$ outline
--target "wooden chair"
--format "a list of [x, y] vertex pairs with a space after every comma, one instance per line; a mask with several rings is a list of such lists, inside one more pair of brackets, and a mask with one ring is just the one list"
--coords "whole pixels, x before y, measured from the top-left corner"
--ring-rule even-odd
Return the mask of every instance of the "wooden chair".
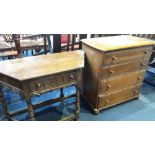
[[69, 50], [71, 43], [71, 35], [69, 34], [53, 34], [53, 53], [58, 53], [62, 51], [69, 51]]
[[71, 35], [69, 34], [61, 34], [61, 51], [69, 51], [71, 44]]
[[[47, 36], [43, 34], [20, 34], [20, 47], [22, 52], [26, 51], [31, 50], [33, 56], [34, 55], [38, 55], [42, 48], [43, 50], [44, 48], [44, 52], [40, 54], [47, 54], [47, 50], [48, 46]], [[35, 54], [34, 52], [35, 50]]]
[[[31, 50], [33, 55], [36, 55], [42, 54], [43, 53], [39, 53], [42, 48], [44, 49], [43, 54], [46, 54], [47, 52], [48, 43], [47, 40], [47, 36], [42, 34], [2, 34], [0, 40], [0, 49], [1, 53], [0, 56], [4, 58], [5, 57], [11, 58], [18, 57], [23, 57], [23, 52], [26, 51]], [[35, 50], [35, 54], [33, 52], [33, 50]], [[12, 51], [14, 52], [11, 52]]]
[[7, 57], [9, 59], [10, 59], [14, 58], [18, 56], [18, 53], [15, 47], [15, 43], [12, 35], [10, 34], [1, 34], [0, 37], [0, 56], [3, 60]]
[[76, 34], [72, 34], [71, 40], [72, 38], [71, 47], [71, 51], [78, 49], [80, 49], [80, 35]]
[[134, 36], [140, 37], [144, 38], [153, 39], [155, 38], [155, 34], [131, 34]]
[[0, 49], [3, 50], [11, 50], [15, 49], [15, 47], [14, 40], [12, 34], [1, 34], [0, 37], [0, 41], [1, 45]]

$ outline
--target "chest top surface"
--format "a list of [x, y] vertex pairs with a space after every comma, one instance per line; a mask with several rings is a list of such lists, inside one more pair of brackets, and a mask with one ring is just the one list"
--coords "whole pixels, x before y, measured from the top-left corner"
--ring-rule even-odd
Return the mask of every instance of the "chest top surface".
[[84, 67], [84, 52], [82, 51], [73, 51], [71, 52], [65, 52], [47, 55], [36, 56], [30, 57], [20, 58], [11, 60], [1, 61], [0, 64], [0, 74], [2, 74], [13, 78], [21, 81], [39, 77], [49, 75], [58, 73], [71, 70], [82, 68]]
[[146, 46], [150, 46], [155, 44], [155, 41], [147, 39], [137, 37], [129, 35], [121, 35], [117, 36], [103, 37], [98, 38], [84, 39], [81, 41], [85, 44], [98, 50], [106, 52], [111, 51], [124, 49], [136, 47]]

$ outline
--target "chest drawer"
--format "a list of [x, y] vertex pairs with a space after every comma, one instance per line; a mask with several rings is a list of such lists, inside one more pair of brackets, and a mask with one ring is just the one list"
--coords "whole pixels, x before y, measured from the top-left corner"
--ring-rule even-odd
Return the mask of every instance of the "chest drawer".
[[148, 65], [149, 59], [142, 59], [144, 60], [139, 60], [126, 63], [113, 65], [111, 66], [103, 67], [102, 70], [101, 78], [103, 79], [112, 77], [117, 76], [121, 74], [125, 74], [131, 72], [141, 70], [146, 70], [146, 69]]
[[49, 91], [63, 87], [73, 84], [77, 83], [80, 79], [81, 77], [81, 73], [80, 71], [76, 71], [74, 72], [62, 74], [55, 76], [48, 77], [33, 81], [29, 83], [29, 87], [31, 94], [31, 95], [35, 95], [44, 93], [48, 91]]
[[134, 87], [136, 86], [133, 87], [119, 91], [120, 92], [116, 92], [112, 94], [110, 94], [106, 96], [99, 96], [98, 99], [98, 109], [102, 109], [118, 104], [128, 100], [139, 96], [140, 90], [141, 87], [139, 86]]
[[127, 49], [128, 50], [117, 51], [110, 53], [106, 53], [104, 57], [104, 65], [108, 65], [120, 63], [124, 63], [130, 61], [138, 59], [143, 59], [147, 57], [150, 57], [152, 49], [151, 47], [146, 48], [145, 46], [145, 48]]
[[101, 80], [99, 92], [99, 94], [107, 94], [117, 90], [132, 86], [133, 85], [138, 85], [142, 84], [144, 76], [144, 72], [146, 71], [142, 71], [138, 72], [134, 72], [122, 75], [123, 76], [118, 76], [114, 78], [110, 78], [106, 80]]

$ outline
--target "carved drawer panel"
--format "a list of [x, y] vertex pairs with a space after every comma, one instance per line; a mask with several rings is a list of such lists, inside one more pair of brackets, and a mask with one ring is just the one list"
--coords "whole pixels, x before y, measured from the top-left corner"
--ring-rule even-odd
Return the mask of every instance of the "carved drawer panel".
[[127, 89], [124, 89], [120, 91], [110, 94], [106, 96], [99, 96], [98, 99], [98, 109], [102, 109], [118, 104], [128, 100], [139, 96], [140, 90], [140, 86], [133, 86], [135, 87], [131, 87]]
[[77, 83], [80, 77], [81, 76], [80, 71], [75, 71], [75, 72], [63, 74], [55, 76], [43, 78], [38, 80], [33, 81], [29, 83], [29, 87], [30, 89], [31, 95], [36, 95], [44, 93], [48, 91], [53, 90], [58, 88], [67, 86], [73, 84]]
[[105, 94], [107, 94], [117, 90], [123, 89], [129, 87], [133, 85], [142, 84], [144, 76], [144, 72], [146, 71], [141, 71], [139, 72], [134, 72], [130, 73], [115, 77], [116, 78], [110, 78], [106, 80], [101, 80], [101, 82], [99, 92], [100, 95]]
[[103, 79], [112, 77], [117, 76], [121, 74], [123, 74], [135, 71], [142, 70], [146, 70], [146, 69], [148, 65], [149, 59], [147, 58], [148, 59], [134, 61], [126, 63], [118, 64], [111, 66], [103, 67], [102, 69], [102, 73], [101, 78]]
[[130, 49], [114, 52], [105, 54], [104, 61], [104, 65], [107, 65], [114, 64], [127, 62], [133, 60], [139, 59], [143, 59], [147, 57], [150, 57], [152, 48], [148, 47], [150, 48], [142, 48]]

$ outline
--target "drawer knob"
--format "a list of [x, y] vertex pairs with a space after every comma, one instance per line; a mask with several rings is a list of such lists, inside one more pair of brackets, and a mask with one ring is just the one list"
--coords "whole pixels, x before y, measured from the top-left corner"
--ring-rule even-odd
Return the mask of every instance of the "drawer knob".
[[141, 80], [143, 78], [141, 77], [137, 77], [138, 80]]
[[115, 72], [113, 70], [109, 70], [110, 74], [113, 74]]
[[118, 58], [114, 56], [114, 57], [111, 58], [114, 60], [116, 60]]
[[148, 54], [149, 52], [150, 51], [145, 51], [145, 54]]
[[39, 87], [42, 85], [39, 83], [36, 84], [38, 88]]
[[70, 75], [70, 79], [74, 79], [74, 76], [72, 75]]
[[145, 63], [141, 63], [141, 66], [145, 66]]
[[110, 101], [109, 100], [105, 100], [105, 103], [110, 103]]
[[107, 88], [110, 89], [111, 87], [111, 85], [107, 85]]
[[138, 91], [136, 90], [133, 92], [136, 94], [138, 94]]

